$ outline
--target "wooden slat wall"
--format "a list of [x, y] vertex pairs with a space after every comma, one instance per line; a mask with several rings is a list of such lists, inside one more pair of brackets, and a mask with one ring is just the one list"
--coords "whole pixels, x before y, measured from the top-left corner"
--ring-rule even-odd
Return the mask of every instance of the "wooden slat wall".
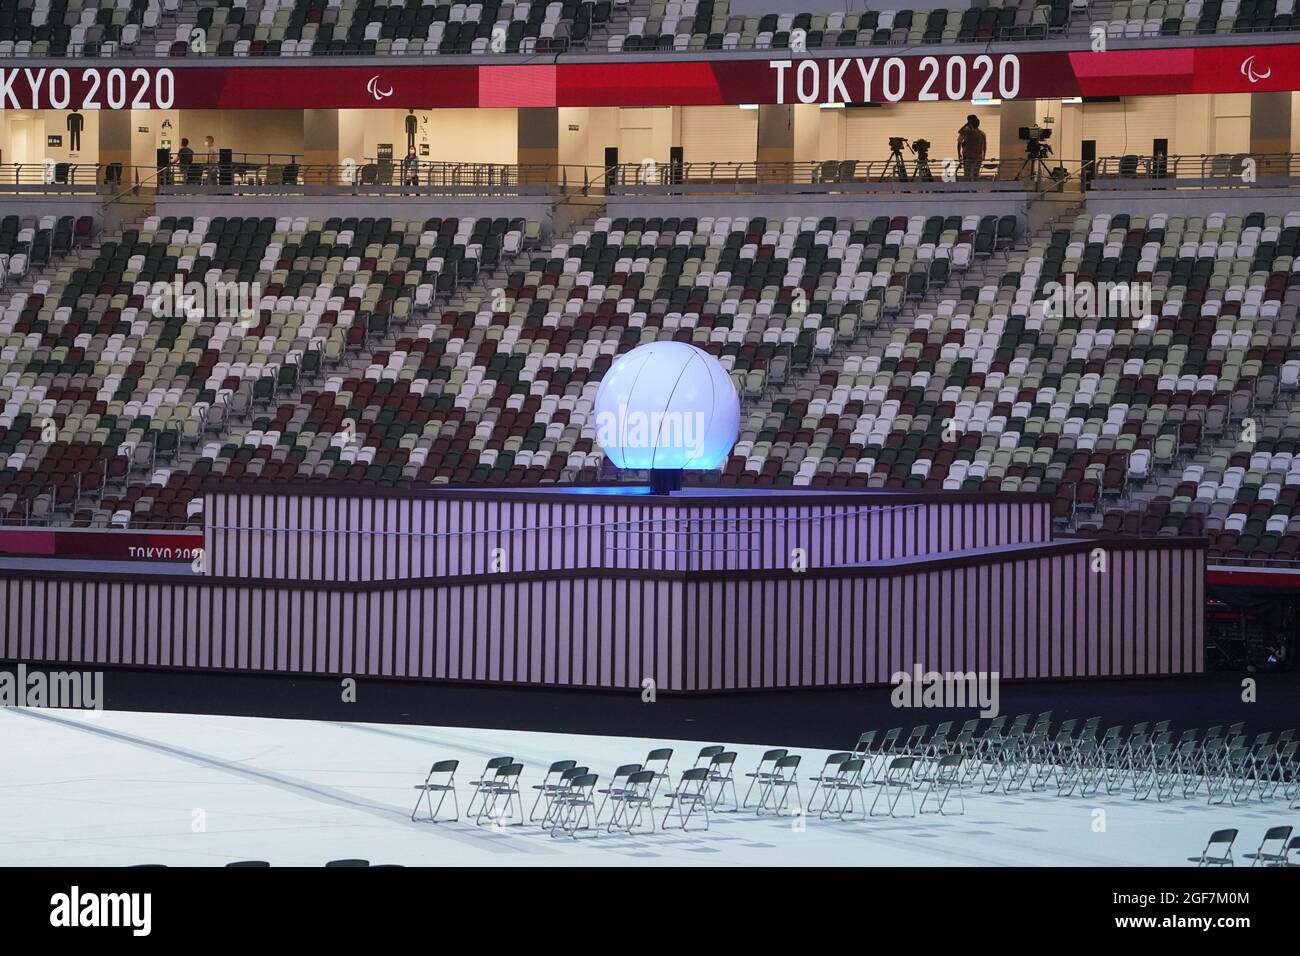
[[997, 671], [1004, 679], [1089, 677], [1189, 673], [1203, 669], [1204, 550], [1192, 547], [1108, 544], [1108, 570], [1093, 574], [1087, 549], [1076, 542], [976, 561], [931, 562], [887, 568], [679, 575], [627, 571], [571, 572], [340, 586], [305, 583], [259, 584], [248, 579], [92, 577], [0, 571], [0, 659], [20, 661], [399, 677], [636, 689], [647, 676], [667, 691], [880, 684], [898, 670]]
[[[491, 572], [495, 549], [502, 550], [507, 569], [518, 572], [583, 568], [710, 571], [791, 567], [794, 548], [803, 547], [809, 567], [827, 567], [1002, 545], [1042, 542], [1050, 540], [1050, 510], [1047, 502], [1031, 500], [930, 502], [864, 513], [863, 504], [783, 505], [777, 497], [768, 506], [715, 504], [665, 507], [634, 496], [597, 495], [554, 497], [534, 501], [462, 495], [401, 498], [209, 493], [205, 502], [207, 571], [210, 575], [345, 581], [374, 581]], [[696, 531], [690, 535], [672, 535], [673, 529]]]

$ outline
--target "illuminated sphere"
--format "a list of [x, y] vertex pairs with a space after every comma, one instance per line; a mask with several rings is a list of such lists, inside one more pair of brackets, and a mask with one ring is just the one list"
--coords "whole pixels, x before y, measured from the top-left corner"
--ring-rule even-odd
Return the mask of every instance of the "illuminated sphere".
[[594, 413], [597, 440], [608, 458], [620, 469], [678, 469], [707, 470], [721, 467], [737, 440], [739, 421], [739, 399], [730, 376], [712, 356], [691, 344], [664, 340], [637, 347], [616, 360], [601, 381], [595, 400]]

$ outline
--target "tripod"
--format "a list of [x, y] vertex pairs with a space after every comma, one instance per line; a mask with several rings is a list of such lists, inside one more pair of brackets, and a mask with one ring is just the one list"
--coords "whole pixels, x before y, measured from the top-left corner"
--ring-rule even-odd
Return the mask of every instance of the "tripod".
[[1045, 156], [1050, 153], [1050, 147], [1042, 148], [1033, 143], [1028, 143], [1027, 154], [1015, 178], [1020, 179], [1024, 177], [1027, 170], [1035, 181], [1040, 183], [1043, 178], [1052, 179], [1052, 173], [1045, 161]]
[[880, 178], [881, 183], [892, 176], [900, 182], [908, 182], [909, 178], [906, 161], [903, 156], [900, 147], [891, 146], [891, 151], [885, 169]]
[[933, 178], [928, 159], [928, 151], [922, 150], [916, 152], [916, 159], [914, 167], [913, 178], [915, 181], [926, 182], [932, 182]]

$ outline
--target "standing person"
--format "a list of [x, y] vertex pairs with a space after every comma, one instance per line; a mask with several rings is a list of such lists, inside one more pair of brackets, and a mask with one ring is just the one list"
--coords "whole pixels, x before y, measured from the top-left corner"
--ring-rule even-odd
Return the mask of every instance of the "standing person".
[[969, 181], [977, 181], [986, 152], [986, 136], [980, 128], [980, 123], [977, 115], [969, 114], [965, 125], [959, 129], [957, 145], [959, 162], [964, 170], [964, 178]]
[[194, 167], [194, 151], [190, 148], [188, 138], [181, 138], [181, 146], [177, 155], [177, 164], [180, 170], [182, 182], [189, 184], [194, 181], [193, 175], [196, 171]]
[[403, 183], [410, 186], [419, 186], [419, 161], [414, 144], [410, 145], [406, 155], [403, 159], [401, 164]]
[[216, 184], [218, 180], [218, 172], [219, 152], [213, 135], [207, 135], [204, 140], [205, 158], [205, 171], [206, 181], [211, 184]]

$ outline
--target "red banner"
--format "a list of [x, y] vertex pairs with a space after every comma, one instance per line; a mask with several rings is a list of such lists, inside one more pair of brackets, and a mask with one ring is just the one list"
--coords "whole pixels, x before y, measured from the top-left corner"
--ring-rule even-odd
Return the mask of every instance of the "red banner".
[[934, 55], [920, 53], [803, 57], [796, 59], [744, 59], [581, 62], [535, 65], [462, 64], [339, 66], [309, 60], [300, 65], [262, 65], [253, 59], [236, 66], [167, 65], [162, 67], [0, 68], [0, 109], [160, 109], [407, 108], [710, 105], [793, 103], [875, 103], [1300, 90], [1300, 43], [1086, 52], [983, 53]]
[[14, 557], [51, 558], [190, 563], [203, 548], [202, 533], [180, 531], [137, 531], [102, 529], [34, 528], [8, 528], [0, 528], [0, 555]]

